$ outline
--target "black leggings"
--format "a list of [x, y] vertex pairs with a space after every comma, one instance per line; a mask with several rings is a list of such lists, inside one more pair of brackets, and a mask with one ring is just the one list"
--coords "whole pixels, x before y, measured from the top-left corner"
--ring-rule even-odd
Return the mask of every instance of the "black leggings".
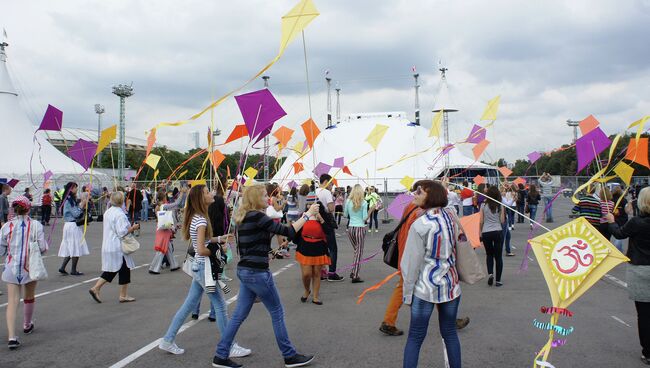
[[130, 284], [130, 269], [128, 268], [126, 260], [123, 257], [122, 267], [116, 272], [103, 272], [100, 277], [110, 283], [112, 282], [116, 275], [118, 275], [118, 285], [125, 285]]
[[496, 261], [496, 280], [497, 282], [501, 281], [501, 277], [503, 268], [502, 252], [503, 250], [502, 231], [490, 231], [482, 234], [482, 237], [486, 253], [487, 273], [490, 274], [494, 274], [493, 270], [495, 261]]
[[642, 347], [642, 354], [646, 357], [650, 357], [650, 302], [641, 302], [635, 301], [638, 319], [638, 330], [640, 343]]

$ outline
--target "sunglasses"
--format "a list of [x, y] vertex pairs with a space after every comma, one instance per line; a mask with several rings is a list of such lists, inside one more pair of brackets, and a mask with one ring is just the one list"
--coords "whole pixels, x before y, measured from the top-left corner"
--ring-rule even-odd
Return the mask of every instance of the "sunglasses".
[[424, 193], [424, 190], [420, 187], [418, 186], [414, 193], [417, 195], [420, 195]]

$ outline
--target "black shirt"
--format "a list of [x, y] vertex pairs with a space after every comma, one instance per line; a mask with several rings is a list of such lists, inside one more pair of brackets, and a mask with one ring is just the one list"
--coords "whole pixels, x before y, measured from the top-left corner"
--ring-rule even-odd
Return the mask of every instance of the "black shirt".
[[628, 250], [626, 255], [630, 258], [630, 264], [637, 265], [650, 265], [650, 216], [646, 214], [642, 214], [639, 216], [633, 217], [621, 227], [616, 223], [609, 223], [609, 229], [614, 238], [621, 239], [629, 238]]
[[253, 268], [264, 270], [268, 270], [269, 266], [269, 261], [268, 254], [271, 250], [271, 241], [274, 234], [285, 236], [292, 240], [296, 237], [296, 233], [293, 226], [286, 226], [276, 222], [264, 213], [259, 211], [251, 211], [246, 214], [244, 219], [237, 229], [238, 237], [238, 248], [240, 256], [240, 260], [238, 266]]
[[226, 208], [224, 198], [220, 196], [214, 196], [214, 202], [208, 207], [208, 213], [212, 229], [213, 235], [218, 236], [224, 235], [226, 231], [229, 224], [229, 217]]

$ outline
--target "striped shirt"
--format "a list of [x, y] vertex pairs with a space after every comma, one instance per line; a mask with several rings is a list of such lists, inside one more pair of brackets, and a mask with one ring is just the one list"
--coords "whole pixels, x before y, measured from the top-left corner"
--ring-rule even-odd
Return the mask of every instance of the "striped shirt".
[[[198, 227], [207, 227], [207, 222], [206, 218], [196, 213], [192, 218], [190, 225], [190, 229], [189, 230], [191, 243], [195, 252], [195, 259], [197, 263], [205, 263], [205, 256], [198, 256]], [[207, 247], [207, 241], [205, 243], [206, 247]]]
[[601, 214], [600, 223], [603, 224], [608, 222], [605, 216], [609, 213], [613, 213], [614, 209], [614, 202], [612, 201], [607, 200], [605, 201], [600, 201]]
[[400, 264], [403, 278], [403, 296], [405, 304], [411, 304], [414, 295], [418, 298], [431, 303], [444, 303], [458, 298], [461, 293], [456, 265], [456, 241], [458, 232], [457, 223], [453, 214], [449, 209], [434, 208], [429, 210], [415, 221], [409, 231], [406, 247]]
[[238, 238], [238, 248], [240, 256], [239, 266], [267, 270], [269, 267], [269, 259], [268, 254], [271, 250], [271, 241], [274, 234], [285, 236], [292, 240], [296, 237], [296, 232], [292, 226], [286, 226], [276, 222], [264, 213], [259, 211], [251, 211], [245, 214], [244, 220], [237, 226]]
[[598, 227], [600, 225], [601, 215], [602, 217], [600, 201], [592, 195], [585, 195], [579, 199], [579, 203], [574, 207], [572, 212], [577, 215], [585, 218], [588, 222], [594, 226]]

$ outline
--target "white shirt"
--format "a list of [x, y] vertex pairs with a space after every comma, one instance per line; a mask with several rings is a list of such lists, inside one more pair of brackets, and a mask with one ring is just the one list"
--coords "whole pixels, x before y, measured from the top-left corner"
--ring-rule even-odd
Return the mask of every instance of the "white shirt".
[[460, 197], [456, 192], [452, 191], [448, 191], [448, 206], [462, 206], [462, 203]]
[[324, 188], [317, 188], [315, 192], [317, 197], [319, 201], [323, 204], [326, 211], [329, 212], [327, 206], [329, 203], [333, 203], [334, 201], [332, 194], [328, 189]]
[[277, 211], [274, 207], [273, 205], [269, 205], [266, 210], [266, 215], [273, 219], [281, 219], [283, 216], [283, 212], [281, 211]]
[[126, 260], [128, 269], [134, 269], [135, 263], [131, 255], [126, 255], [122, 252], [121, 243], [121, 238], [125, 236], [128, 232], [130, 225], [126, 212], [120, 207], [111, 207], [104, 213], [103, 224], [103, 232], [102, 251], [101, 255], [102, 261], [102, 271], [109, 272], [118, 272], [122, 265], [123, 258]]

